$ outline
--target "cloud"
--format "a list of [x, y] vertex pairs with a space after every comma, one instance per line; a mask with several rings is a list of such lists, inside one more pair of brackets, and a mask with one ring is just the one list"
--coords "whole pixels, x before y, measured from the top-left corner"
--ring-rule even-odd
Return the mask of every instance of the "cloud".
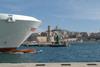
[[100, 1], [88, 0], [60, 0], [62, 1], [59, 0], [57, 3], [57, 4], [59, 7], [59, 11], [52, 16], [54, 16], [58, 18], [65, 19], [63, 18], [67, 19], [80, 20], [100, 20], [100, 6], [99, 8], [100, 4], [99, 5]]
[[21, 13], [25, 12], [24, 8], [28, 8], [26, 7], [31, 4], [28, 4], [33, 0], [27, 1], [29, 0], [6, 0], [8, 1], [4, 0], [0, 0], [0, 7], [1, 9], [0, 10], [5, 12], [12, 13]]

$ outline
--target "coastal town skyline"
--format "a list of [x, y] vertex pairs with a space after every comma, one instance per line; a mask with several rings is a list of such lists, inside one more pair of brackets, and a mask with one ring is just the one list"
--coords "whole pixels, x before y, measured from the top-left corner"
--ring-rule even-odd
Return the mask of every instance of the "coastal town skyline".
[[100, 3], [99, 5], [100, 1], [98, 0], [0, 0], [0, 9], [1, 7], [0, 12], [3, 13], [7, 13], [20, 14], [27, 15], [35, 17], [39, 19], [43, 22], [39, 29], [38, 30], [38, 31], [42, 31], [46, 30], [47, 26], [49, 25], [53, 27], [54, 28], [57, 24], [59, 28], [60, 27], [64, 29], [67, 29], [72, 31], [87, 32], [96, 32], [100, 31], [100, 7], [99, 9]]

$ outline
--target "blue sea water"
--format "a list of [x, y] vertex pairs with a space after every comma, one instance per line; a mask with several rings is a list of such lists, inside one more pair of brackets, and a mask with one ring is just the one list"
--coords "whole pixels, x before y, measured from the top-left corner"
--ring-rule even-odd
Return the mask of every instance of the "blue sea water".
[[33, 54], [35, 53], [29, 53], [19, 54], [21, 53], [14, 54], [4, 53], [0, 53], [0, 63], [25, 63], [40, 62], [100, 62], [100, 42], [87, 42], [83, 43], [73, 43], [69, 45], [71, 46], [67, 47], [34, 47], [35, 46], [28, 47], [22, 46], [17, 49], [29, 48], [33, 49], [35, 48], [37, 51], [37, 53]]

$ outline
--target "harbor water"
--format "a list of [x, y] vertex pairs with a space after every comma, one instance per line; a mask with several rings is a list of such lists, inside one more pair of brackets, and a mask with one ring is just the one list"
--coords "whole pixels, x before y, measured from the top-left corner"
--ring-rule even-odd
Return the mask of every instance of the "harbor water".
[[33, 54], [35, 53], [23, 53], [25, 54], [21, 53], [14, 53], [16, 54], [8, 53], [0, 53], [0, 63], [34, 63], [32, 62], [36, 63], [34, 62], [38, 63], [37, 62], [39, 63], [44, 62], [42, 63], [51, 62], [100, 62], [100, 42], [87, 42], [83, 43], [73, 43], [69, 45], [71, 46], [65, 47], [43, 47], [29, 46], [25, 47], [27, 46], [22, 46], [17, 49], [29, 48], [34, 49], [34, 47], [37, 51], [37, 53]]

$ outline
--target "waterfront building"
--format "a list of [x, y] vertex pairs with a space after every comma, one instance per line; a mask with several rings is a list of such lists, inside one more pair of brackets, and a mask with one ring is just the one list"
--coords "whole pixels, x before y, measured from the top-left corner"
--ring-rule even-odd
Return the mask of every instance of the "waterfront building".
[[37, 42], [40, 43], [47, 43], [47, 37], [45, 36], [37, 36]]

